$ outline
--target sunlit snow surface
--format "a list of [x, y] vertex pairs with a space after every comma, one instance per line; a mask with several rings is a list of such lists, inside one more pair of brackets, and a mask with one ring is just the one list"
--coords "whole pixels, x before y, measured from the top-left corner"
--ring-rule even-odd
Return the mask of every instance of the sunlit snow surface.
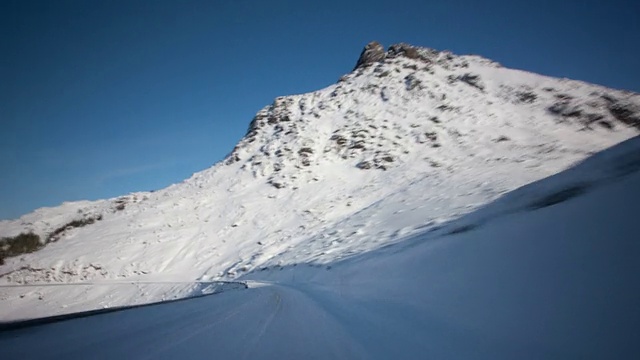
[[[135, 359], [197, 359], [205, 357], [243, 359], [388, 359], [392, 358], [483, 359], [634, 359], [640, 357], [640, 287], [636, 286], [640, 270], [637, 214], [640, 210], [640, 137], [597, 155], [570, 170], [519, 189], [436, 230], [420, 230], [394, 245], [323, 265], [303, 264], [245, 274], [250, 288], [180, 302], [142, 308], [0, 333], [0, 346], [6, 359], [50, 358]], [[565, 192], [580, 183], [584, 191]]]
[[[614, 101], [634, 109], [640, 104], [638, 95], [570, 80], [556, 79], [504, 68], [484, 58], [424, 50], [430, 61], [398, 57], [348, 74], [337, 84], [312, 93], [279, 98], [258, 113], [249, 131], [225, 161], [192, 176], [183, 182], [155, 192], [131, 194], [119, 199], [64, 204], [60, 207], [40, 209], [19, 219], [0, 222], [0, 236], [13, 236], [31, 230], [44, 238], [63, 225], [79, 218], [102, 216], [96, 223], [64, 231], [59, 240], [32, 254], [8, 259], [0, 268], [0, 285], [32, 285], [28, 287], [0, 287], [0, 320], [6, 321], [149, 302], [190, 296], [195, 281], [250, 279], [261, 281], [285, 276], [289, 282], [312, 276], [328, 284], [339, 279], [358, 305], [362, 289], [348, 286], [349, 282], [379, 282], [380, 287], [396, 285], [425, 299], [435, 296], [436, 284], [407, 285], [396, 276], [423, 281], [423, 276], [435, 276], [444, 287], [468, 280], [454, 266], [443, 275], [442, 271], [409, 267], [418, 257], [418, 248], [388, 259], [372, 257], [376, 249], [400, 249], [418, 244], [425, 254], [438, 250], [441, 243], [463, 244], [462, 239], [489, 233], [483, 224], [546, 214], [551, 208], [525, 214], [519, 206], [540, 207], [517, 201], [472, 213], [477, 209], [519, 187], [554, 174], [592, 154], [636, 135], [637, 130], [615, 119], [608, 104]], [[361, 263], [361, 274], [338, 277], [337, 267]], [[472, 259], [479, 242], [471, 239], [462, 252]], [[511, 256], [491, 257], [489, 272]], [[267, 294], [284, 285], [245, 292]], [[197, 301], [202, 303], [224, 301], [218, 296]], [[339, 273], [350, 274], [360, 267], [351, 265]], [[355, 311], [354, 325], [366, 321]], [[553, 258], [555, 248], [540, 247]], [[436, 265], [437, 261], [422, 256], [418, 259]], [[591, 171], [576, 176], [591, 180]], [[426, 315], [416, 315], [414, 321], [422, 323]], [[470, 85], [468, 73], [479, 79]], [[464, 324], [466, 331], [474, 331], [473, 324]], [[82, 286], [53, 286], [49, 284], [78, 284]], [[384, 261], [391, 261], [396, 265], [384, 267]], [[267, 305], [256, 303], [256, 311]], [[586, 124], [585, 119], [600, 119]]]

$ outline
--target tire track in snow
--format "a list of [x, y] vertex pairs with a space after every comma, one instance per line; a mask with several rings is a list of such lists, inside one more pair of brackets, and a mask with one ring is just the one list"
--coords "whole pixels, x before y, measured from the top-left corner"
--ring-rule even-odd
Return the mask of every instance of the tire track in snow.
[[278, 288], [269, 288], [272, 293], [271, 299], [275, 302], [274, 308], [262, 325], [259, 332], [255, 337], [247, 349], [241, 359], [246, 359], [251, 358], [251, 354], [256, 350], [258, 344], [263, 338], [268, 329], [276, 317], [281, 312], [282, 308], [282, 298], [278, 292]]

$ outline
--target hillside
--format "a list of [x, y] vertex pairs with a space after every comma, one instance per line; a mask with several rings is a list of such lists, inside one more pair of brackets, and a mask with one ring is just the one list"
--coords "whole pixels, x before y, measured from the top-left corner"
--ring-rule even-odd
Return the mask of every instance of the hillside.
[[300, 264], [277, 271], [253, 272], [244, 277], [250, 288], [185, 301], [138, 308], [0, 333], [0, 347], [7, 359], [116, 358], [145, 359], [200, 359], [206, 357], [267, 359], [296, 358], [327, 359], [387, 359], [391, 358], [488, 359], [584, 359], [637, 358], [640, 353], [638, 338], [640, 289], [636, 285], [640, 271], [638, 225], [634, 220], [640, 208], [640, 138], [635, 138], [591, 157], [571, 169], [516, 190], [439, 229], [420, 231], [403, 242], [326, 265], [331, 268]]
[[[15, 220], [0, 222], [0, 237], [11, 237], [31, 231], [50, 243], [36, 252], [6, 259], [0, 270], [0, 282], [7, 285], [87, 283], [91, 285], [76, 288], [48, 286], [0, 288], [0, 319], [14, 319], [157, 300], [188, 294], [194, 281], [266, 278], [298, 264], [327, 269], [335, 262], [403, 241], [428, 230], [438, 231], [447, 223], [468, 214], [512, 190], [554, 174], [599, 151], [637, 135], [640, 124], [640, 95], [571, 80], [558, 79], [506, 68], [479, 56], [465, 56], [402, 44], [393, 45], [386, 51], [377, 43], [367, 45], [354, 70], [329, 87], [312, 93], [281, 97], [257, 113], [246, 134], [225, 160], [167, 189], [94, 202], [66, 203], [58, 207], [40, 209]], [[122, 283], [175, 282], [181, 286], [122, 286]]]

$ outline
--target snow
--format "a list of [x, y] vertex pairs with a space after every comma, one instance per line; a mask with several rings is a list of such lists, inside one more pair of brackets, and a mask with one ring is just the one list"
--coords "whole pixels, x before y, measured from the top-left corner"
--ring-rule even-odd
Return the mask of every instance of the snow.
[[[261, 282], [280, 274], [305, 278], [302, 268], [319, 272], [337, 264], [401, 244], [411, 243], [422, 236], [444, 236], [453, 222], [470, 220], [469, 216], [485, 216], [470, 223], [474, 227], [496, 217], [486, 212], [473, 212], [512, 190], [555, 174], [603, 149], [635, 136], [638, 130], [616, 119], [608, 107], [610, 98], [622, 103], [640, 104], [640, 96], [577, 81], [551, 78], [507, 68], [477, 56], [457, 56], [444, 52], [428, 51], [429, 62], [399, 57], [346, 74], [339, 83], [312, 93], [283, 97], [258, 112], [247, 133], [226, 160], [166, 189], [94, 202], [66, 203], [58, 207], [39, 209], [16, 220], [0, 221], [0, 236], [13, 236], [30, 230], [43, 238], [72, 221], [101, 216], [92, 224], [63, 231], [59, 240], [36, 252], [9, 259], [0, 268], [0, 286], [0, 308], [0, 320], [9, 321], [101, 308], [144, 303], [189, 296], [198, 281], [251, 279]], [[604, 166], [600, 179], [580, 173], [574, 176], [596, 186], [611, 177]], [[536, 187], [541, 195], [530, 193], [530, 199], [542, 199], [548, 190]], [[491, 210], [509, 214], [506, 206]], [[468, 83], [477, 74], [476, 85]]]
[[[255, 271], [243, 276], [250, 288], [181, 302], [146, 307], [0, 333], [0, 346], [6, 359], [33, 358], [158, 359], [218, 357], [271, 359], [280, 358], [385, 359], [392, 358], [555, 359], [578, 358], [590, 359], [637, 358], [640, 353], [638, 339], [640, 289], [636, 285], [640, 273], [637, 213], [640, 209], [640, 138], [636, 137], [589, 159], [566, 171], [520, 188], [438, 228], [417, 229], [403, 241], [318, 267], [314, 262], [285, 266], [275, 271]], [[589, 183], [584, 193], [544, 206], [531, 207], [532, 202], [576, 183]], [[462, 224], [477, 224], [472, 228], [452, 234]]]

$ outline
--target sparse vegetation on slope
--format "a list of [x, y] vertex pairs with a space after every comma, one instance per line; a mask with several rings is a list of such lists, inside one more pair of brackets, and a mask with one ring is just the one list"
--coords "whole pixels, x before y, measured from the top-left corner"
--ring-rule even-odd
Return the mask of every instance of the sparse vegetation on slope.
[[22, 233], [13, 237], [5, 237], [0, 240], [0, 265], [4, 264], [4, 260], [7, 258], [33, 252], [41, 248], [45, 245], [40, 241], [40, 237], [32, 232]]
[[87, 218], [73, 220], [61, 226], [48, 235], [46, 243], [55, 242], [59, 240], [62, 237], [63, 233], [71, 229], [76, 228], [83, 227], [94, 223], [97, 221], [102, 220], [102, 215], [99, 215], [95, 217], [85, 217]]
[[3, 237], [0, 241], [0, 265], [5, 264], [5, 259], [37, 251], [44, 247], [49, 243], [58, 241], [63, 236], [66, 231], [92, 224], [102, 219], [102, 215], [98, 215], [94, 217], [88, 217], [73, 220], [57, 228], [46, 236], [46, 240], [42, 242], [41, 237], [31, 231], [22, 233], [12, 237]]

